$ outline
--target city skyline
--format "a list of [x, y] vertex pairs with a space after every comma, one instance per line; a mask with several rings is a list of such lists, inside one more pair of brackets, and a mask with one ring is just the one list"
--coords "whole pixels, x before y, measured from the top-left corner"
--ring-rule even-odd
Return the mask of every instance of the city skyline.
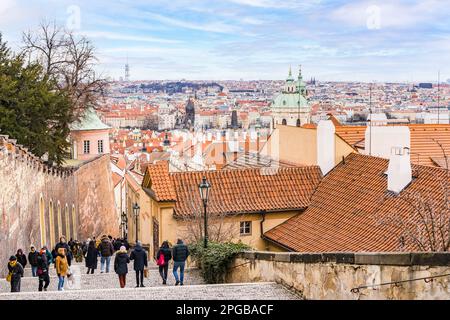
[[442, 83], [450, 77], [450, 72], [445, 68], [450, 64], [449, 25], [447, 21], [450, 4], [432, 0], [420, 1], [392, 1], [388, 4], [378, 1], [328, 1], [318, 0], [277, 2], [272, 0], [227, 0], [219, 2], [177, 0], [169, 1], [113, 1], [33, 1], [5, 0], [0, 5], [0, 32], [14, 49], [19, 49], [22, 31], [35, 29], [42, 20], [54, 21], [90, 38], [97, 49], [99, 61], [98, 71], [117, 80], [124, 75], [127, 58], [131, 68], [131, 80], [167, 79], [208, 80], [280, 80], [285, 78], [290, 65], [295, 69], [301, 63], [305, 80], [314, 77], [321, 81], [404, 82], [437, 82], [437, 74], [440, 69]]

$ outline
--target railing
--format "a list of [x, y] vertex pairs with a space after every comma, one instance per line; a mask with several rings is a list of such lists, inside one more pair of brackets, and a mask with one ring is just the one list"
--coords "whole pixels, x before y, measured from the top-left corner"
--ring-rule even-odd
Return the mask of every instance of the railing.
[[418, 278], [406, 280], [395, 281], [369, 285], [361, 286], [353, 288], [350, 291], [353, 293], [359, 293], [361, 289], [373, 288], [374, 287], [389, 285], [394, 285], [395, 287], [399, 287], [400, 285], [398, 284], [403, 283], [405, 283], [410, 282], [423, 280], [427, 283], [429, 283], [433, 281], [433, 279], [443, 277], [450, 276], [450, 274], [440, 274], [442, 275], [431, 276]]

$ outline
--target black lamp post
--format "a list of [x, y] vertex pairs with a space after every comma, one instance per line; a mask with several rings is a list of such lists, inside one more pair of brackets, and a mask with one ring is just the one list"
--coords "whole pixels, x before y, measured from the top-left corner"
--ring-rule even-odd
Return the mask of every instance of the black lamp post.
[[211, 187], [210, 183], [207, 181], [205, 176], [204, 175], [201, 182], [199, 185], [200, 196], [203, 203], [204, 209], [204, 248], [207, 248], [208, 241], [207, 220], [207, 205], [209, 193], [209, 190]]
[[128, 220], [127, 216], [125, 212], [122, 212], [121, 218], [122, 232], [122, 236], [124, 239], [127, 238], [127, 228]]
[[136, 233], [135, 235], [136, 239], [136, 245], [138, 241], [138, 221], [140, 208], [138, 204], [139, 203], [135, 203], [133, 207], [134, 217], [135, 217]]

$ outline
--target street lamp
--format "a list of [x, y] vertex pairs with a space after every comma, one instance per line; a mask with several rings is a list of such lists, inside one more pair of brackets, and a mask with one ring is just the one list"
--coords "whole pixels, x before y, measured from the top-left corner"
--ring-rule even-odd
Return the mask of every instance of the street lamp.
[[204, 209], [204, 248], [207, 248], [208, 239], [207, 224], [207, 205], [209, 193], [209, 190], [211, 187], [210, 183], [207, 180], [205, 176], [204, 175], [201, 182], [199, 185], [200, 196], [203, 203]]
[[122, 236], [124, 239], [127, 238], [127, 234], [126, 233], [128, 220], [127, 215], [125, 212], [122, 212], [121, 219], [122, 232]]
[[135, 203], [133, 207], [133, 211], [136, 223], [135, 222], [136, 228], [136, 245], [138, 241], [138, 221], [140, 208], [138, 204], [139, 203]]

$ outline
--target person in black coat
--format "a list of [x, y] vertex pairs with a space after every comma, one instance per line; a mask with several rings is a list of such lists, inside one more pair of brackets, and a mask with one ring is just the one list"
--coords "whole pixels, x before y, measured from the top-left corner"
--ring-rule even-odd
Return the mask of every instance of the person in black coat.
[[16, 254], [17, 262], [19, 262], [24, 269], [27, 264], [27, 259], [25, 254], [24, 254], [22, 249], [18, 249]]
[[172, 257], [172, 253], [169, 246], [168, 241], [164, 241], [161, 246], [157, 253], [156, 258], [157, 256], [157, 263], [159, 267], [159, 272], [163, 281], [163, 285], [167, 284], [167, 279], [169, 263]]
[[136, 273], [136, 283], [137, 283], [136, 287], [144, 287], [143, 281], [144, 271], [148, 264], [146, 251], [143, 249], [140, 241], [138, 241], [135, 247], [130, 256], [130, 260], [134, 260], [134, 269]]
[[114, 271], [118, 274], [119, 278], [120, 287], [123, 288], [126, 286], [126, 276], [128, 272], [128, 263], [131, 262], [126, 249], [123, 245], [115, 256], [114, 265]]
[[95, 241], [90, 241], [88, 247], [85, 259], [85, 263], [87, 268], [87, 274], [92, 273], [90, 274], [94, 274], [94, 270], [97, 269], [98, 259], [98, 250], [95, 245]]
[[39, 282], [38, 291], [43, 291], [41, 290], [47, 291], [47, 289], [50, 283], [49, 270], [48, 271], [49, 265], [47, 258], [46, 249], [42, 248], [38, 255], [37, 260], [37, 274], [39, 278]]
[[[172, 252], [174, 263], [173, 268], [173, 272], [176, 282], [175, 286], [179, 284], [183, 286], [184, 276], [185, 262], [190, 254], [187, 245], [185, 245], [181, 239], [177, 239], [177, 243], [173, 248]], [[178, 267], [180, 270], [180, 277], [178, 277], [178, 272], [177, 274]]]
[[7, 267], [10, 275], [11, 292], [20, 292], [21, 282], [21, 278], [22, 278], [24, 274], [24, 270], [22, 266], [18, 261], [16, 256], [11, 256]]
[[35, 277], [37, 276], [38, 258], [39, 252], [34, 248], [36, 247], [32, 245], [28, 254], [28, 261], [30, 264], [32, 272], [32, 276]]

